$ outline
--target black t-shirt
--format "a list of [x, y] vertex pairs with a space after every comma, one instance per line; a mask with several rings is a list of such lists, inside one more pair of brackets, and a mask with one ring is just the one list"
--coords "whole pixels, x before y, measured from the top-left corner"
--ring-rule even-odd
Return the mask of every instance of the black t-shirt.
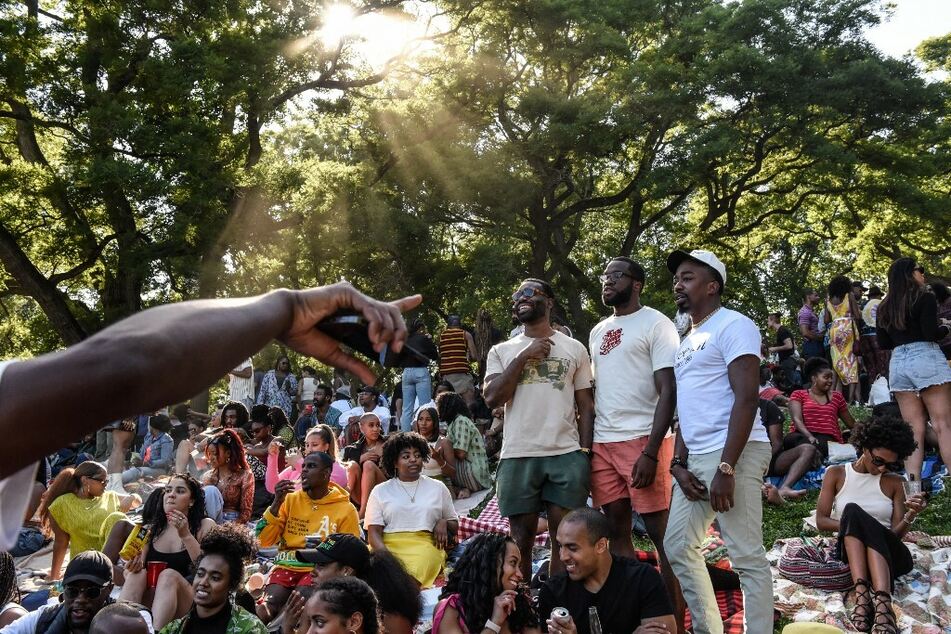
[[778, 405], [773, 401], [760, 398], [759, 401], [760, 419], [764, 427], [768, 428], [773, 425], [784, 423], [784, 416]]
[[189, 615], [182, 634], [226, 634], [230, 622], [232, 609], [231, 611], [230, 602], [225, 605], [223, 609], [211, 616], [203, 618], [198, 616], [193, 607]]
[[[892, 349], [898, 346], [916, 342], [938, 342], [948, 335], [948, 327], [939, 326], [936, 297], [931, 293], [923, 291], [910, 310], [910, 314], [906, 316], [905, 330], [899, 330], [893, 327], [886, 328], [877, 327], [877, 337], [879, 346], [884, 349]], [[878, 314], [879, 320], [882, 313], [880, 304]]]
[[[774, 345], [776, 347], [784, 345], [786, 340], [789, 339], [794, 341], [791, 333], [789, 329], [781, 325], [776, 333], [776, 339]], [[783, 361], [788, 358], [793, 354], [793, 349], [777, 352], [779, 360]]]
[[630, 634], [641, 625], [641, 620], [674, 614], [661, 576], [653, 566], [627, 558], [612, 555], [612, 565], [608, 578], [598, 593], [593, 594], [586, 590], [581, 581], [572, 581], [566, 573], [555, 575], [541, 587], [539, 598], [539, 615], [543, 622], [549, 618], [553, 607], [563, 607], [568, 610], [580, 634], [590, 634], [589, 608], [593, 606], [597, 608], [603, 634]]

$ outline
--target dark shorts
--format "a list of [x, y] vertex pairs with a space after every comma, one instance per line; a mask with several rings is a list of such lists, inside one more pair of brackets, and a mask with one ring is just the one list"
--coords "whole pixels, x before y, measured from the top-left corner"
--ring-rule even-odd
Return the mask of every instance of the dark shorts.
[[[809, 444], [809, 440], [805, 435], [798, 432], [791, 432], [784, 437], [782, 447], [782, 452], [791, 449], [803, 444]], [[828, 446], [828, 442], [839, 442], [833, 435], [818, 433], [813, 433], [813, 436], [818, 440], [817, 449], [822, 457], [823, 461], [828, 458], [829, 451]]]
[[561, 455], [540, 457], [507, 458], [500, 461], [496, 476], [496, 485], [500, 514], [504, 517], [528, 513], [537, 513], [543, 510], [546, 504], [554, 504], [566, 509], [574, 509], [585, 505], [588, 499], [590, 476], [590, 460], [580, 450]]

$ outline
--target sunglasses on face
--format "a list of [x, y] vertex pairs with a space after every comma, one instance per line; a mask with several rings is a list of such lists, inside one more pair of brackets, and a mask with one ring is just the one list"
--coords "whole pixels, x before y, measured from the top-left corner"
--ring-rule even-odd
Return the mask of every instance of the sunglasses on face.
[[622, 271], [614, 271], [614, 272], [603, 274], [598, 276], [598, 278], [603, 285], [609, 281], [615, 282], [619, 281], [622, 277], [633, 277], [629, 274]]
[[533, 287], [527, 287], [513, 293], [512, 298], [513, 303], [517, 302], [522, 299], [527, 299], [539, 295], [545, 297], [549, 296], [542, 291]]
[[92, 480], [101, 484], [105, 485], [107, 481], [105, 478], [100, 479], [95, 477], [87, 476], [87, 479]]
[[87, 599], [94, 600], [98, 598], [106, 587], [106, 585], [101, 586], [89, 586], [85, 587], [67, 586], [64, 589], [64, 593], [68, 599], [76, 599], [80, 595], [84, 595]]
[[903, 462], [889, 462], [880, 457], [870, 453], [871, 463], [877, 467], [883, 467], [890, 471], [900, 471], [903, 467]]
[[918, 272], [925, 276], [925, 269], [923, 266], [918, 265], [912, 270]]

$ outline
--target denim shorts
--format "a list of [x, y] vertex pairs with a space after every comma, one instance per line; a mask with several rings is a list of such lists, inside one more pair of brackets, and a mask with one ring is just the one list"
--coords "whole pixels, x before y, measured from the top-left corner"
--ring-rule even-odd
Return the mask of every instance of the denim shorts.
[[890, 391], [895, 392], [919, 392], [933, 386], [951, 382], [951, 368], [937, 343], [931, 342], [915, 342], [897, 346], [892, 353], [889, 369]]

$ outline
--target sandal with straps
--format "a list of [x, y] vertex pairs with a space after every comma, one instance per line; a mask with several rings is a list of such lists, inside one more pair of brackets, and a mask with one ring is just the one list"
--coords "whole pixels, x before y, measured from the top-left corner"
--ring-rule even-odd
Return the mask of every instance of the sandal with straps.
[[[851, 624], [858, 632], [870, 632], [873, 618], [872, 597], [868, 582], [863, 579], [857, 579], [854, 584], [855, 594], [855, 606], [850, 617]], [[864, 591], [859, 588], [864, 586]]]
[[900, 634], [895, 614], [892, 608], [892, 598], [890, 593], [882, 591], [874, 591], [873, 601], [875, 609], [874, 620], [871, 631], [874, 634]]

